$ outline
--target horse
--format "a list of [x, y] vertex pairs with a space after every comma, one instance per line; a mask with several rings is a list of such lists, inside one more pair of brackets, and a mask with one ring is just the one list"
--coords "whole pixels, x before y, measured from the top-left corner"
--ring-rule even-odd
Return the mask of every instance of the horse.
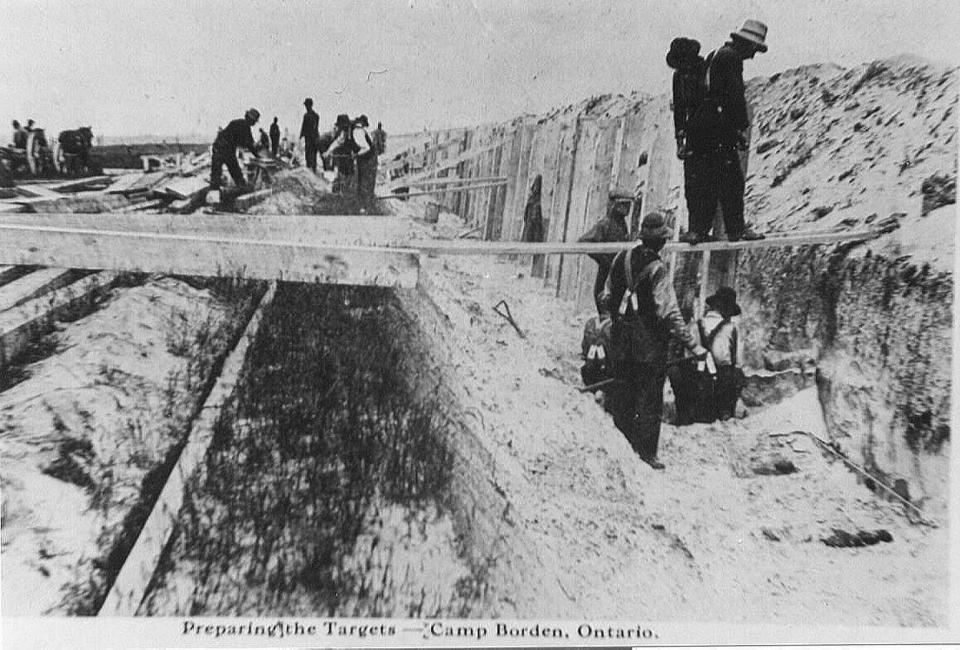
[[72, 175], [78, 175], [89, 172], [89, 162], [88, 157], [93, 141], [92, 127], [87, 126], [60, 132], [58, 139], [63, 160], [62, 170]]

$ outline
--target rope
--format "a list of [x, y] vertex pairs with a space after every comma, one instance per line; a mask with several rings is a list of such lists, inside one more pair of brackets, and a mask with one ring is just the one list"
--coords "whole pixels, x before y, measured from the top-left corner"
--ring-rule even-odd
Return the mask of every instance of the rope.
[[904, 498], [892, 488], [887, 485], [868, 472], [867, 470], [852, 461], [836, 450], [827, 442], [823, 440], [811, 432], [803, 431], [796, 431], [810, 437], [822, 448], [826, 450], [841, 460], [850, 467], [862, 475], [868, 478], [889, 493], [906, 506], [916, 512], [920, 517], [920, 522], [935, 528], [939, 528], [940, 524], [937, 520], [926, 516], [922, 510], [910, 501]]

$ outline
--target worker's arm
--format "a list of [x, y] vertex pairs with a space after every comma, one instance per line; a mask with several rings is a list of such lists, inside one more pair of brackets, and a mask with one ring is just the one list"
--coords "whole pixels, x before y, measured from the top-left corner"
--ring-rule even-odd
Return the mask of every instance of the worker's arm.
[[309, 129], [308, 119], [309, 115], [305, 114], [303, 118], [302, 124], [299, 136], [300, 139], [304, 139], [308, 137]]
[[722, 110], [723, 123], [729, 128], [739, 132], [749, 127], [749, 120], [746, 107], [742, 59], [728, 48], [721, 48], [715, 56], [711, 70], [711, 88], [715, 92]]
[[338, 133], [337, 137], [333, 139], [327, 150], [322, 153], [322, 157], [327, 158], [331, 156], [334, 150], [341, 146], [345, 141], [346, 136], [344, 131]]
[[600, 311], [604, 317], [609, 318], [618, 306], [622, 299], [626, 288], [622, 269], [624, 262], [624, 255], [630, 252], [620, 252], [615, 256], [610, 268], [603, 290], [600, 295], [598, 300]]
[[369, 152], [371, 148], [367, 142], [367, 138], [365, 136], [366, 131], [363, 129], [353, 129], [352, 136], [354, 143], [358, 146], [357, 156], [360, 157]]
[[706, 354], [706, 349], [702, 347], [691, 333], [680, 311], [672, 284], [670, 282], [666, 267], [659, 262], [654, 265], [652, 273], [652, 281], [653, 295], [658, 319], [666, 324], [673, 337], [681, 342], [695, 356]]

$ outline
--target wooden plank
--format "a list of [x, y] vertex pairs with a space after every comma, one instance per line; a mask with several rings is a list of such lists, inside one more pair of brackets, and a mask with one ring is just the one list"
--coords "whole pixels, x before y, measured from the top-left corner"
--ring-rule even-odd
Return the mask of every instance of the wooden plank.
[[0, 285], [6, 284], [13, 279], [22, 275], [22, 267], [11, 265], [0, 266]]
[[44, 266], [206, 276], [235, 276], [244, 278], [355, 285], [369, 285], [413, 288], [418, 284], [419, 255], [414, 249], [324, 245], [308, 245], [298, 241], [260, 241], [201, 236], [76, 229], [64, 229], [17, 225], [0, 225], [0, 264], [31, 264]]
[[[559, 232], [558, 240], [562, 241], [566, 241], [566, 235], [569, 222], [572, 199], [574, 195], [576, 164], [578, 145], [582, 128], [582, 122], [578, 116], [575, 121], [573, 140], [570, 157], [569, 181], [566, 188], [566, 197], [562, 227]], [[562, 255], [558, 261], [555, 294], [559, 297], [561, 293], [563, 274], [564, 259]]]
[[105, 271], [95, 274], [89, 275], [67, 286], [27, 302], [15, 308], [0, 313], [0, 369], [15, 361], [17, 356], [38, 336], [43, 334], [54, 319], [61, 317], [94, 292], [108, 288], [120, 274], [109, 271]]
[[164, 204], [164, 200], [160, 199], [154, 199], [137, 203], [114, 210], [115, 213], [128, 213], [153, 208], [158, 208]]
[[263, 201], [274, 193], [274, 188], [267, 188], [250, 193], [241, 195], [235, 198], [233, 202], [233, 209], [240, 211], [244, 211]]
[[442, 193], [454, 193], [469, 192], [498, 187], [506, 185], [506, 180], [502, 181], [475, 185], [457, 186], [453, 186], [432, 190], [427, 190], [393, 194], [381, 195], [376, 196], [377, 199], [404, 199], [410, 197], [429, 195], [436, 195]]
[[[614, 253], [632, 248], [637, 242], [582, 243], [576, 242], [558, 242], [536, 243], [512, 242], [459, 242], [452, 240], [411, 242], [420, 252], [438, 255], [493, 255], [526, 254], [563, 255], [601, 253]], [[723, 241], [700, 244], [694, 246], [679, 242], [668, 242], [662, 251], [661, 255], [675, 251], [679, 254], [700, 253], [706, 251], [739, 250], [829, 244], [847, 241], [864, 241], [880, 236], [880, 231], [859, 231], [823, 233], [810, 235], [800, 232], [791, 235], [769, 236], [765, 240], [731, 242]]]
[[711, 250], [704, 250], [702, 256], [700, 270], [698, 298], [696, 317], [697, 319], [701, 318], [705, 312], [705, 301], [708, 295], [709, 290], [710, 266]]
[[134, 173], [124, 174], [116, 178], [116, 179], [105, 191], [112, 194], [117, 193], [123, 193], [136, 185], [143, 176], [143, 172], [136, 172]]
[[29, 273], [0, 287], [0, 311], [13, 308], [51, 291], [68, 284], [73, 275], [71, 269], [59, 268], [44, 268]]
[[461, 163], [481, 156], [496, 148], [499, 143], [495, 143], [476, 149], [471, 149], [456, 157], [438, 162], [434, 166], [425, 168], [420, 171], [405, 177], [398, 178], [388, 185], [388, 190], [406, 185], [412, 181], [426, 179], [440, 171], [454, 167]]
[[202, 485], [206, 454], [214, 435], [215, 428], [222, 411], [234, 398], [248, 350], [255, 340], [264, 312], [273, 300], [277, 286], [274, 282], [261, 300], [238, 342], [225, 361], [218, 378], [195, 420], [191, 424], [186, 443], [123, 565], [110, 588], [98, 612], [98, 616], [135, 616], [166, 545], [177, 523], [184, 500], [188, 482], [194, 478]]
[[465, 184], [474, 184], [488, 182], [506, 182], [510, 179], [504, 176], [493, 176], [489, 177], [483, 177], [475, 178], [471, 177], [441, 178], [410, 182], [404, 186], [406, 187], [443, 186]]
[[112, 182], [114, 177], [106, 175], [76, 179], [60, 183], [50, 186], [50, 189], [61, 192], [78, 190], [92, 186], [106, 184]]
[[166, 182], [162, 186], [164, 191], [180, 199], [188, 199], [206, 191], [209, 185], [207, 179], [197, 176], [192, 177], [176, 178]]

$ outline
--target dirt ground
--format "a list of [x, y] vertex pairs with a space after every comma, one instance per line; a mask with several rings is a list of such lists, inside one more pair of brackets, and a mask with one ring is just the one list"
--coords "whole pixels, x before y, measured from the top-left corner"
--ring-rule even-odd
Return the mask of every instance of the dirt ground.
[[[465, 410], [476, 412], [487, 445], [499, 462], [497, 481], [507, 489], [513, 525], [533, 541], [534, 548], [515, 551], [532, 556], [555, 577], [565, 598], [545, 599], [544, 595], [500, 592], [496, 615], [613, 618], [784, 624], [942, 626], [946, 619], [948, 537], [946, 529], [909, 524], [900, 507], [879, 499], [839, 462], [830, 462], [806, 435], [770, 436], [797, 430], [827, 437], [815, 388], [806, 389], [782, 403], [750, 410], [745, 419], [681, 427], [663, 424], [660, 453], [667, 470], [658, 473], [641, 462], [592, 396], [578, 394], [579, 341], [586, 313], [576, 315], [536, 278], [529, 277], [529, 264], [489, 258], [425, 258], [423, 274], [429, 296], [456, 327], [446, 350], [461, 384], [456, 390]], [[821, 542], [836, 528], [848, 531], [886, 529], [894, 541], [863, 548], [831, 548]], [[751, 468], [778, 459], [791, 460], [799, 470], [789, 475], [757, 475]], [[491, 307], [504, 298], [527, 338], [522, 339]], [[443, 215], [434, 233], [444, 237], [462, 227], [452, 215]], [[416, 216], [415, 205], [400, 210]]]
[[50, 355], [25, 367], [26, 379], [0, 393], [0, 450], [3, 496], [2, 533], [3, 615], [64, 614], [85, 606], [97, 589], [97, 573], [122, 526], [123, 519], [140, 497], [142, 479], [161, 462], [182, 432], [177, 428], [196, 403], [195, 387], [188, 385], [195, 334], [204, 327], [214, 332], [225, 319], [226, 309], [209, 293], [172, 278], [158, 278], [137, 287], [115, 288], [102, 308], [74, 323], [64, 324], [46, 339]]

